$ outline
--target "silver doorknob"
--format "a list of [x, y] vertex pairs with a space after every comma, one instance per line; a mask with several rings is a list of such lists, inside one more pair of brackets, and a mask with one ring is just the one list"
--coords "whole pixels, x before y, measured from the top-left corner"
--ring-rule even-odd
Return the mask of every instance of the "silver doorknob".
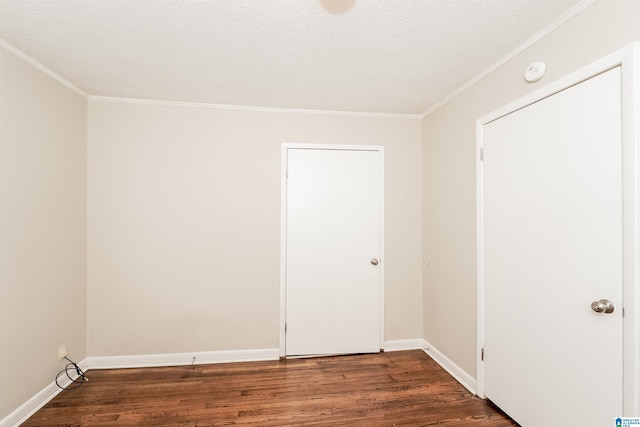
[[592, 302], [591, 307], [594, 312], [608, 314], [613, 313], [615, 308], [612, 302], [606, 299], [600, 299], [602, 300]]
[[372, 258], [370, 262], [371, 262], [371, 264], [375, 266], [379, 264], [379, 260], [375, 258]]

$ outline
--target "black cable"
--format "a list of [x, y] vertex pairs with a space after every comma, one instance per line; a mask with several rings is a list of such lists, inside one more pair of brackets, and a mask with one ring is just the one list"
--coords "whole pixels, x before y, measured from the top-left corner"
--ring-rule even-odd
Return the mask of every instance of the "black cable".
[[[65, 390], [72, 390], [77, 388], [81, 385], [88, 380], [83, 370], [74, 362], [65, 356], [64, 358], [70, 362], [66, 365], [64, 369], [57, 374], [55, 380], [56, 384], [60, 389]], [[68, 386], [64, 387], [59, 384], [59, 379], [65, 373], [71, 382]], [[77, 376], [74, 378], [69, 372], [74, 373], [74, 371]]]

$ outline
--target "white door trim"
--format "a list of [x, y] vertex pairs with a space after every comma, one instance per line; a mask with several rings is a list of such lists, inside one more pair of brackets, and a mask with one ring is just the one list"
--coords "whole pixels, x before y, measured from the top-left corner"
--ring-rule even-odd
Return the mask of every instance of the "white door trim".
[[335, 150], [358, 151], [375, 151], [381, 153], [381, 181], [379, 184], [382, 196], [381, 201], [381, 240], [380, 244], [382, 262], [378, 265], [381, 269], [380, 298], [380, 349], [383, 349], [384, 341], [384, 256], [384, 202], [384, 146], [351, 145], [310, 144], [299, 143], [282, 143], [281, 150], [281, 217], [280, 272], [280, 308], [279, 331], [279, 357], [286, 357], [286, 350], [285, 346], [286, 342], [285, 330], [286, 318], [286, 286], [287, 236], [287, 155], [289, 149]]
[[477, 275], [477, 396], [484, 398], [484, 365], [481, 354], [484, 343], [484, 208], [483, 192], [484, 184], [481, 152], [483, 145], [483, 130], [485, 125], [504, 116], [588, 79], [612, 68], [620, 66], [622, 79], [622, 125], [623, 177], [623, 305], [624, 312], [623, 325], [623, 416], [637, 416], [640, 408], [640, 387], [639, 312], [640, 308], [638, 286], [639, 282], [639, 199], [640, 193], [639, 172], [640, 100], [639, 71], [640, 43], [636, 42], [495, 111], [476, 120], [476, 141]]

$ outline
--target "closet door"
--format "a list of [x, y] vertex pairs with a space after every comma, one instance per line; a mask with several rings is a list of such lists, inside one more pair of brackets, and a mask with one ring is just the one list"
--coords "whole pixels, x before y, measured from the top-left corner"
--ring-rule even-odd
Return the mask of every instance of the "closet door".
[[622, 414], [623, 390], [623, 275], [621, 91], [619, 66], [485, 125], [483, 130], [484, 212], [484, 391], [486, 396], [524, 427], [540, 427], [574, 425], [600, 427], [614, 424], [614, 419]]

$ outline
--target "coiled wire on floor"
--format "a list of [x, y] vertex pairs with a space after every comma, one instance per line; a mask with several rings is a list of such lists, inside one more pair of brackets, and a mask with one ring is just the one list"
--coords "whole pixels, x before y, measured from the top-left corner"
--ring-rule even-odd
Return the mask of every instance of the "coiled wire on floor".
[[[56, 384], [60, 389], [65, 390], [72, 390], [77, 388], [81, 385], [88, 380], [84, 372], [77, 364], [67, 357], [63, 357], [69, 362], [62, 371], [57, 374], [55, 380]], [[63, 377], [63, 374], [66, 374], [67, 378], [71, 381], [68, 385], [62, 386], [60, 382], [60, 378]]]

